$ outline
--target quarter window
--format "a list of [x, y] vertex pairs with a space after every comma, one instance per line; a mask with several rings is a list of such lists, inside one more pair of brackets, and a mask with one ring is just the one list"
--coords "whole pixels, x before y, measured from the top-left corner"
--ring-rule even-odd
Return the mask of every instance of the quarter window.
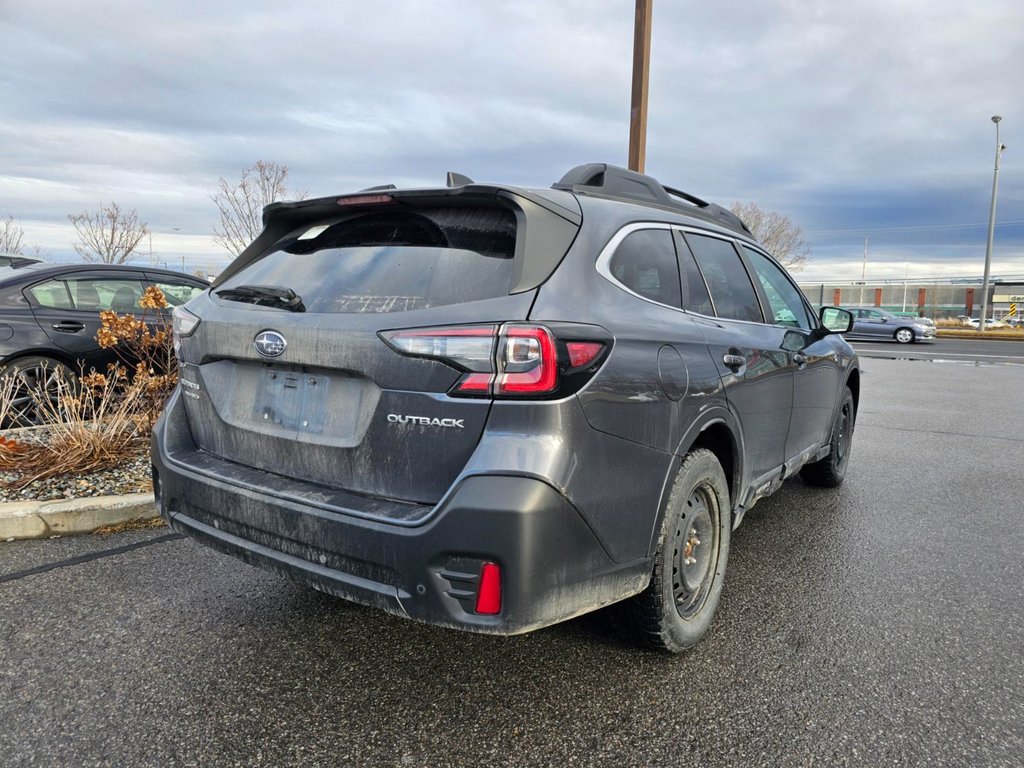
[[788, 278], [782, 270], [763, 254], [743, 246], [745, 252], [758, 278], [768, 302], [774, 324], [810, 330], [810, 325], [800, 292]]
[[703, 274], [715, 306], [718, 317], [763, 323], [764, 319], [753, 286], [739, 255], [730, 242], [716, 238], [687, 233], [685, 237]]
[[168, 304], [172, 307], [179, 306], [185, 303], [198, 294], [203, 292], [204, 288], [188, 284], [159, 281], [153, 281], [153, 284], [163, 292]]
[[666, 229], [647, 229], [633, 232], [626, 236], [616, 250], [608, 266], [615, 279], [635, 293], [656, 302], [677, 308], [681, 307], [679, 268], [671, 232]]
[[68, 310], [74, 308], [64, 280], [50, 280], [31, 287], [27, 291], [34, 304], [42, 308]]

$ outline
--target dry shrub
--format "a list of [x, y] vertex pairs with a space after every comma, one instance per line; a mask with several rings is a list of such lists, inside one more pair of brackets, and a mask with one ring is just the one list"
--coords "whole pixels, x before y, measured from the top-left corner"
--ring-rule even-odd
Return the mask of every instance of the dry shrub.
[[[34, 429], [23, 438], [8, 439], [7, 444], [15, 443], [16, 450], [0, 448], [0, 469], [10, 472], [14, 477], [4, 481], [5, 486], [22, 487], [33, 481], [68, 473], [84, 473], [113, 466], [134, 455], [146, 445], [147, 414], [140, 407], [144, 382], [126, 381], [127, 373], [121, 368], [118, 373], [107, 376], [92, 374], [83, 378], [79, 387], [63, 379], [58, 379], [56, 397], [52, 398], [43, 393], [32, 392], [33, 401], [47, 422], [46, 426]], [[1, 388], [6, 391], [12, 386], [12, 380], [5, 380]]]
[[[168, 307], [164, 294], [156, 287], [149, 287], [140, 301], [143, 312], [139, 317], [106, 311], [100, 313], [102, 325], [96, 337], [101, 347], [114, 349], [122, 362], [111, 365], [106, 373], [92, 372], [80, 376], [77, 385], [61, 378], [56, 381], [56, 392], [32, 391], [31, 397], [46, 425], [8, 438], [0, 437], [0, 470], [7, 473], [9, 479], [0, 479], [5, 486], [22, 487], [33, 481], [63, 474], [78, 474], [115, 466], [144, 450], [155, 422], [177, 382], [177, 365], [174, 357], [169, 317], [153, 310]], [[5, 419], [19, 385], [14, 376], [0, 380], [0, 424]]]

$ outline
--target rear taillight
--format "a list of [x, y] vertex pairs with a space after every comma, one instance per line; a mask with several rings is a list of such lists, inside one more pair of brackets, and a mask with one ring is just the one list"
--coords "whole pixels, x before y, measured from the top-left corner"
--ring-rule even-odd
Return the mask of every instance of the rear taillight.
[[401, 354], [443, 361], [464, 373], [448, 393], [455, 396], [536, 397], [560, 392], [563, 382], [563, 375], [568, 373], [578, 378], [580, 373], [599, 361], [607, 346], [605, 341], [561, 341], [544, 325], [510, 323], [501, 325], [462, 326], [390, 331], [379, 334], [386, 343]]
[[179, 305], [172, 310], [172, 342], [175, 353], [180, 352], [180, 340], [193, 334], [200, 323], [200, 318]]
[[493, 394], [528, 394], [532, 395], [550, 393], [556, 388], [558, 379], [558, 364], [554, 341], [550, 331], [541, 326], [507, 325], [502, 328], [497, 358], [498, 370]]

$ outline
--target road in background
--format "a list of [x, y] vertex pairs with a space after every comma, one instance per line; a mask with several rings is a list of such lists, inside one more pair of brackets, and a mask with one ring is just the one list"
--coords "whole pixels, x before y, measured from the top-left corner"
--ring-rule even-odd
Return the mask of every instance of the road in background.
[[[853, 765], [1020, 766], [1024, 748], [1024, 622], [1020, 453], [1024, 443], [1021, 368], [866, 359], [863, 393], [847, 484], [836, 490], [813, 489], [795, 480], [751, 511], [734, 535], [720, 612], [705, 641], [680, 658], [645, 652], [619, 641], [602, 613], [513, 639], [477, 636], [416, 624], [330, 598], [180, 538], [151, 543], [167, 531], [0, 544], [0, 574], [17, 575], [47, 564], [54, 569], [0, 583], [0, 758], [3, 765], [319, 765], [362, 766], [592, 765], [613, 766], [746, 765]], [[103, 552], [126, 545], [140, 546], [107, 556]]]
[[1024, 364], [1024, 341], [975, 339], [936, 338], [938, 339], [908, 344], [900, 344], [894, 341], [872, 341], [850, 340], [851, 345], [863, 356], [891, 359], [947, 360], [952, 361], [1000, 364]]

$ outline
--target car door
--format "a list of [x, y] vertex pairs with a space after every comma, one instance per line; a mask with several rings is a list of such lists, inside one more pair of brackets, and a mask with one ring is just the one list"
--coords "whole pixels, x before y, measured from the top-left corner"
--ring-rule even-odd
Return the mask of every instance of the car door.
[[744, 245], [742, 250], [757, 277], [763, 295], [766, 313], [771, 312], [770, 321], [789, 338], [783, 344], [795, 364], [794, 379], [793, 409], [786, 440], [785, 457], [787, 464], [798, 466], [811, 453], [815, 453], [830, 433], [841, 369], [837, 353], [827, 340], [814, 338], [811, 333], [816, 324], [799, 289], [785, 271], [765, 254]]
[[139, 311], [138, 302], [144, 288], [140, 273], [104, 271], [81, 271], [71, 273], [30, 286], [25, 292], [37, 321], [52, 343], [63, 350], [80, 363], [85, 371], [94, 368], [98, 371], [105, 371], [108, 365], [120, 359], [115, 349], [102, 349], [95, 338], [101, 326], [100, 312], [111, 309], [121, 314]]
[[759, 487], [783, 465], [786, 441], [793, 404], [793, 373], [795, 366], [791, 355], [782, 348], [785, 330], [767, 323], [747, 267], [731, 239], [709, 233], [686, 231], [683, 235], [684, 245], [696, 260], [709, 291], [715, 316], [701, 318], [700, 325], [724, 386], [727, 400], [741, 425], [747, 465], [747, 481], [755, 488]]
[[891, 335], [891, 330], [887, 320], [878, 310], [863, 309], [859, 311], [862, 315], [860, 322], [862, 323], [862, 335], [869, 336], [873, 338], [881, 338]]

